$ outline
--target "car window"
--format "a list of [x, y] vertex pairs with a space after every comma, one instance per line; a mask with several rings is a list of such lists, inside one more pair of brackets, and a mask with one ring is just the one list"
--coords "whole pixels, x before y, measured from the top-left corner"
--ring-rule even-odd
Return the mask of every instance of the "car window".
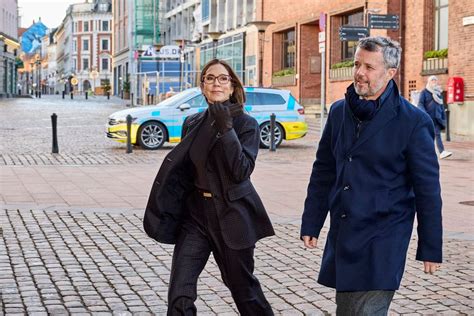
[[245, 105], [249, 106], [253, 106], [255, 102], [254, 101], [255, 97], [255, 93], [251, 92], [246, 92], [246, 100]]
[[191, 99], [186, 102], [187, 103], [192, 107], [190, 108], [195, 108], [204, 107], [205, 105], [205, 100], [202, 94], [199, 94], [199, 95]]
[[255, 93], [255, 104], [253, 105], [281, 105], [286, 103], [285, 99], [279, 94], [265, 92], [265, 93], [264, 93], [259, 92]]

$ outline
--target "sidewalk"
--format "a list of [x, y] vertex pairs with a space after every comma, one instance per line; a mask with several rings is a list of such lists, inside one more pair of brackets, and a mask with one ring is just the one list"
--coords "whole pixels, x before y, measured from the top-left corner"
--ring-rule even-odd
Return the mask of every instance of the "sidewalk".
[[[124, 315], [165, 315], [167, 289], [171, 260], [172, 246], [158, 244], [144, 235], [141, 222], [151, 183], [167, 150], [148, 152], [137, 150], [132, 153], [62, 154], [0, 155], [0, 221], [2, 236], [0, 243], [0, 272], [1, 310], [8, 315], [22, 314], [47, 315], [77, 314]], [[256, 273], [276, 315], [314, 315], [335, 314], [334, 291], [319, 285], [315, 281], [320, 264], [327, 228], [321, 233], [320, 248], [313, 251], [305, 250], [299, 240], [299, 223], [308, 180], [315, 153], [317, 124], [310, 123], [310, 134], [302, 140], [286, 143], [274, 153], [261, 150], [252, 179], [274, 223], [277, 235], [259, 242], [256, 249]], [[465, 315], [474, 314], [472, 295], [473, 284], [474, 222], [472, 207], [474, 142], [446, 142], [447, 149], [454, 152], [452, 158], [440, 161], [444, 206], [444, 263], [440, 272], [433, 276], [422, 273], [422, 263], [415, 261], [416, 235], [414, 230], [401, 289], [396, 294], [390, 310], [392, 314], [428, 314]], [[222, 283], [216, 263], [211, 259], [200, 278], [197, 303], [199, 315], [237, 315], [229, 292]]]

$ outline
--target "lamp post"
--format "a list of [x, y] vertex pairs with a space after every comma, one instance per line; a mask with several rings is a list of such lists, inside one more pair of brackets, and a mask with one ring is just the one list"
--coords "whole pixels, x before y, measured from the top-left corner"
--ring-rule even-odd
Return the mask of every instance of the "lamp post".
[[183, 39], [175, 39], [176, 44], [179, 46], [179, 92], [183, 91], [182, 90], [183, 69], [184, 57], [185, 41], [187, 40]]
[[212, 39], [213, 45], [213, 58], [214, 60], [217, 56], [217, 42], [221, 35], [222, 35], [225, 33], [218, 31], [214, 32], [207, 32], [207, 36]]
[[252, 25], [256, 27], [258, 31], [259, 54], [259, 78], [258, 83], [259, 81], [259, 86], [262, 87], [263, 85], [263, 58], [264, 48], [265, 32], [269, 25], [273, 24], [276, 22], [269, 21], [265, 21], [261, 20], [263, 21], [252, 21], [248, 23], [247, 22], [247, 26], [252, 26]]

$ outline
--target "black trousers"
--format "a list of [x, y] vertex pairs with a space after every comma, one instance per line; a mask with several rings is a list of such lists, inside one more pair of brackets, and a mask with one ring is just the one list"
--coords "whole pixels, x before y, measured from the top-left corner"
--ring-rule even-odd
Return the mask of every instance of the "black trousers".
[[216, 210], [212, 198], [205, 198], [196, 193], [189, 198], [187, 204], [192, 213], [183, 225], [180, 235], [174, 249], [168, 296], [168, 315], [197, 315], [197, 310], [194, 303], [197, 297], [197, 279], [204, 268], [212, 251], [221, 273], [224, 284], [228, 287], [241, 315], [273, 315], [272, 310], [262, 291], [259, 282], [253, 274], [254, 270], [254, 247], [241, 250], [235, 250], [227, 247], [222, 237], [222, 233], [219, 228]]

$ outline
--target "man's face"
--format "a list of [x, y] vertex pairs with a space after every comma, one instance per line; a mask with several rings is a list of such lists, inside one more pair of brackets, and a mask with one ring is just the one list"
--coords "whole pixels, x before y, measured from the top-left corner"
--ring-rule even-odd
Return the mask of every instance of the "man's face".
[[373, 52], [358, 48], [355, 54], [354, 61], [354, 86], [357, 94], [369, 100], [376, 100], [384, 91], [388, 82], [392, 79], [396, 72], [395, 68], [386, 69], [383, 60], [383, 55], [381, 50]]

